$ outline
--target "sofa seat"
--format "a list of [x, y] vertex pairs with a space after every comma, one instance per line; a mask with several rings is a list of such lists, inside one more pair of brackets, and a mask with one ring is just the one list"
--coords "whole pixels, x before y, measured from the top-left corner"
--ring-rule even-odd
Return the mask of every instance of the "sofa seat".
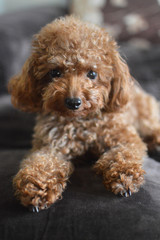
[[40, 240], [73, 240], [88, 240], [117, 239], [122, 240], [126, 239], [135, 240], [159, 240], [160, 238], [160, 176], [160, 163], [150, 158], [146, 158], [144, 162], [144, 168], [146, 172], [146, 182], [138, 193], [134, 194], [128, 198], [116, 196], [112, 193], [107, 191], [103, 185], [100, 177], [96, 176], [89, 166], [77, 167], [75, 171], [71, 177], [62, 199], [58, 201], [49, 208], [38, 213], [30, 213], [27, 208], [20, 205], [13, 195], [12, 184], [12, 179], [18, 170], [19, 163], [28, 150], [3, 150], [0, 151], [0, 189], [1, 195], [0, 204], [1, 208], [0, 212], [0, 240], [17, 240], [21, 239], [26, 240], [30, 240], [35, 239]]

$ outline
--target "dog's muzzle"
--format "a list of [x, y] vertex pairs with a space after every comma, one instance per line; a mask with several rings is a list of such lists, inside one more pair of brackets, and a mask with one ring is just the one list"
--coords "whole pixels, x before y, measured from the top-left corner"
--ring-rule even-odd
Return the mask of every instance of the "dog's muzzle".
[[70, 109], [75, 110], [79, 109], [79, 108], [81, 104], [81, 99], [79, 98], [67, 98], [66, 97], [65, 102], [66, 107]]

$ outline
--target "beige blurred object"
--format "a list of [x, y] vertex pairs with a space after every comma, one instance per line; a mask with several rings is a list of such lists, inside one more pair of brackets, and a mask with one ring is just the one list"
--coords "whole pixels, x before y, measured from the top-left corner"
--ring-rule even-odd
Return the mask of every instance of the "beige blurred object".
[[157, 2], [160, 6], [160, 0], [157, 0]]
[[106, 30], [112, 37], [117, 38], [120, 34], [122, 30], [122, 29], [121, 25], [117, 24], [104, 24], [103, 26]]
[[149, 26], [148, 25], [147, 21], [141, 16], [140, 15], [135, 13], [130, 13], [132, 14], [127, 14], [124, 18], [123, 20], [126, 26], [127, 31], [131, 34], [135, 34], [141, 31], [147, 30]]
[[111, 5], [115, 7], [119, 7], [123, 8], [127, 6], [128, 6], [128, 1], [126, 0], [110, 0]]
[[105, 5], [107, 0], [72, 0], [71, 3], [70, 13], [75, 15], [79, 17], [83, 20], [87, 21], [100, 25], [102, 25], [104, 19], [103, 18], [103, 14], [101, 10]]
[[147, 40], [143, 38], [132, 38], [132, 39], [128, 41], [128, 45], [129, 45], [137, 49], [146, 50], [150, 49], [151, 45], [151, 43]]

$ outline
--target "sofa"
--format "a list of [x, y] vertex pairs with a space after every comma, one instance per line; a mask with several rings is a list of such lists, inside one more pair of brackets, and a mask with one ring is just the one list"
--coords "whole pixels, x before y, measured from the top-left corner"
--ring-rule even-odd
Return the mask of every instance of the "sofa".
[[[20, 161], [28, 151], [31, 146], [31, 141], [33, 130], [35, 115], [21, 112], [13, 108], [11, 104], [10, 97], [7, 92], [7, 83], [10, 77], [18, 72], [29, 54], [31, 38], [42, 26], [60, 16], [67, 14], [67, 10], [62, 8], [48, 6], [44, 6], [23, 11], [0, 15], [0, 196], [0, 240], [109, 240], [160, 240], [160, 154], [158, 151], [150, 152], [148, 157], [144, 158], [144, 168], [146, 172], [145, 179], [145, 183], [141, 188], [139, 192], [128, 198], [124, 198], [107, 191], [103, 185], [101, 178], [95, 175], [91, 168], [90, 156], [85, 156], [83, 162], [77, 163], [75, 171], [71, 177], [62, 199], [58, 201], [48, 209], [37, 213], [33, 213], [23, 206], [15, 199], [12, 187], [12, 179], [18, 170]], [[130, 68], [132, 74], [146, 90], [155, 96], [160, 100], [160, 70], [159, 66], [160, 58], [160, 45], [151, 44], [150, 48], [145, 49], [136, 48], [127, 42], [120, 42], [121, 48], [121, 54], [125, 56]]]

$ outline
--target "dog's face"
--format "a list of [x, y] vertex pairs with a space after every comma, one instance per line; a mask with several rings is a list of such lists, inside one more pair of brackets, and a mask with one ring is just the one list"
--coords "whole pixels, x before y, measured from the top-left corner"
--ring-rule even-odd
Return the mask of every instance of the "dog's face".
[[12, 95], [12, 101], [15, 106], [25, 111], [36, 112], [57, 113], [63, 116], [69, 116], [73, 117], [80, 116], [85, 116], [92, 112], [106, 111], [108, 112], [115, 111], [127, 103], [129, 96], [129, 87], [131, 82], [131, 78], [127, 66], [118, 53], [116, 44], [104, 30], [93, 25], [84, 23], [73, 17], [69, 17], [57, 20], [46, 26], [35, 37], [31, 55], [24, 65], [21, 74], [12, 78], [9, 84], [9, 90]]

